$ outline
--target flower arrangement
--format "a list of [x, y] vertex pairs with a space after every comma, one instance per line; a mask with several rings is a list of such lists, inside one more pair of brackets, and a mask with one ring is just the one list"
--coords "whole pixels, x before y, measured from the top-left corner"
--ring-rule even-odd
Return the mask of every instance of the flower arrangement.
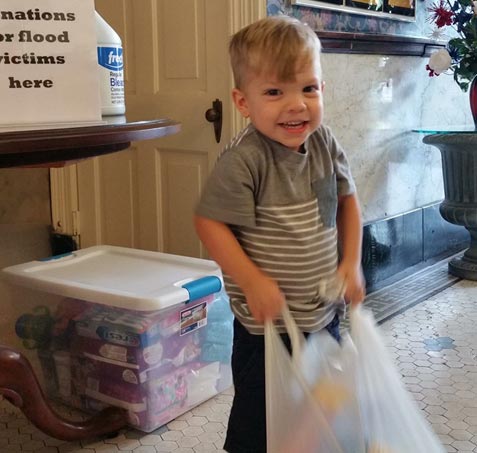
[[442, 73], [450, 70], [453, 74], [456, 82], [463, 91], [467, 91], [470, 83], [477, 74], [477, 1], [469, 0], [440, 0], [427, 9], [431, 13], [429, 21], [434, 23], [436, 27], [432, 36], [437, 39], [445, 38], [444, 31], [448, 26], [453, 31], [445, 49], [440, 50], [432, 54], [426, 67], [429, 72], [429, 76], [437, 76]]

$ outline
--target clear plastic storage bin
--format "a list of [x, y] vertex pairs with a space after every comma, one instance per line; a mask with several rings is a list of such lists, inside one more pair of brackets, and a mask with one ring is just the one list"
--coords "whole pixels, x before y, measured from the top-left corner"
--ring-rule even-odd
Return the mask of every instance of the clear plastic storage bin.
[[[233, 318], [223, 286], [220, 268], [212, 261], [111, 246], [97, 246], [74, 252], [64, 256], [3, 268], [3, 276], [12, 283], [64, 297], [56, 307], [45, 307], [41, 325], [42, 335], [34, 338], [48, 394], [74, 407], [89, 411], [98, 410], [110, 405], [128, 409], [131, 425], [149, 433], [232, 385], [230, 362], [232, 344]], [[20, 315], [15, 326], [17, 335], [30, 341], [39, 313]]]

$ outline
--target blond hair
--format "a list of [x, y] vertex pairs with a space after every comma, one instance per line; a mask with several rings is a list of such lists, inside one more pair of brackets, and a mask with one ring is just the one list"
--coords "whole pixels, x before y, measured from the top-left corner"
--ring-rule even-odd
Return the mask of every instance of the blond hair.
[[296, 19], [285, 16], [271, 16], [254, 23], [242, 29], [232, 36], [229, 46], [230, 59], [236, 88], [241, 88], [246, 78], [246, 74], [251, 72], [258, 75], [263, 73], [276, 75], [280, 81], [290, 81], [294, 80], [298, 66], [317, 63], [321, 69], [319, 62], [321, 47], [321, 43], [315, 32], [309, 27]]

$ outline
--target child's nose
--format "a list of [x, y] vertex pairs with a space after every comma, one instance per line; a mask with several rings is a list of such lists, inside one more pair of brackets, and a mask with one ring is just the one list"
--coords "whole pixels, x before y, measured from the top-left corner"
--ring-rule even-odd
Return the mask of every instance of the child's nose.
[[288, 109], [291, 111], [295, 111], [299, 112], [304, 110], [306, 109], [306, 105], [304, 97], [300, 94], [298, 95], [294, 95], [290, 96], [288, 104]]

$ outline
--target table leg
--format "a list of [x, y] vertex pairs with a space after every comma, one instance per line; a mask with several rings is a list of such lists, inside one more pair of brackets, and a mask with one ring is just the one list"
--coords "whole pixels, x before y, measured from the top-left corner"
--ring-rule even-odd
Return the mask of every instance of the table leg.
[[48, 435], [63, 440], [70, 441], [91, 438], [105, 435], [116, 431], [127, 425], [127, 413], [123, 409], [115, 408], [108, 408], [93, 416], [89, 420], [75, 422], [67, 420], [56, 413], [47, 402], [33, 370], [27, 359], [21, 354], [13, 349], [0, 345], [0, 393], [11, 403], [20, 409], [35, 426]]

